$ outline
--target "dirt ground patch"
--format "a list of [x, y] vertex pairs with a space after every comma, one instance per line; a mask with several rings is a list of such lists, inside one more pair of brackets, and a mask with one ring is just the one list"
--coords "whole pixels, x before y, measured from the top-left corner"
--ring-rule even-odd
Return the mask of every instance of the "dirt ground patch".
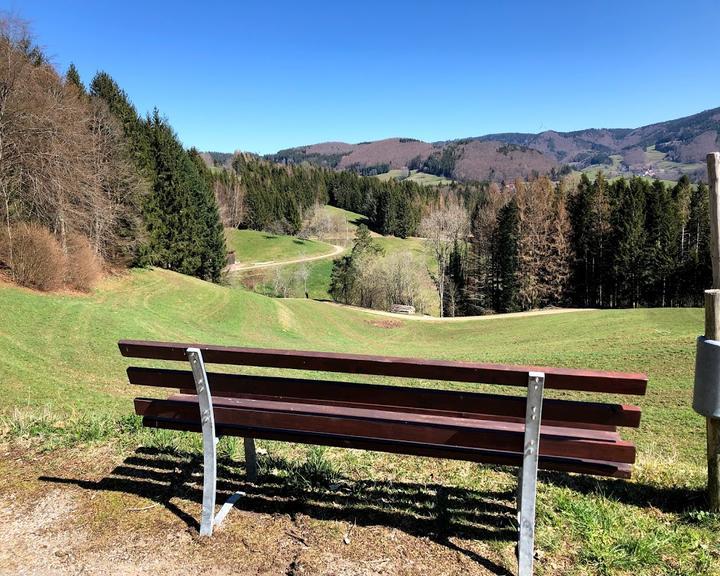
[[366, 320], [367, 323], [373, 326], [380, 328], [385, 328], [390, 329], [404, 326], [402, 322], [397, 320]]
[[306, 574], [332, 576], [506, 574], [511, 565], [512, 509], [502, 493], [480, 503], [478, 494], [436, 486], [390, 483], [341, 484], [331, 490], [290, 487], [271, 473], [262, 475], [257, 485], [246, 484], [241, 465], [227, 460], [220, 466], [219, 503], [236, 489], [246, 492], [211, 539], [201, 539], [197, 534], [197, 518], [200, 510], [202, 467], [197, 457], [140, 448], [129, 453], [107, 446], [85, 450], [59, 450], [49, 454], [36, 454], [16, 446], [1, 449], [0, 521], [4, 527], [0, 547], [0, 574], [70, 574], [125, 575], [150, 573], [160, 575], [201, 574], [295, 575]]

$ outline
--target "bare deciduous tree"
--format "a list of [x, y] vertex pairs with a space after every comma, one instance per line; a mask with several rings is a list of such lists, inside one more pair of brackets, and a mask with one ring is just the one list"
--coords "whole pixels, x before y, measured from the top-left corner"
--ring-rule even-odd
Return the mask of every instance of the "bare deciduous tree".
[[440, 317], [444, 316], [444, 303], [447, 280], [446, 271], [450, 255], [455, 244], [466, 240], [469, 230], [469, 217], [467, 211], [459, 199], [449, 194], [447, 197], [441, 198], [438, 204], [430, 209], [429, 213], [421, 220], [420, 231], [437, 262], [437, 273], [434, 277], [439, 295], [440, 307]]
[[516, 200], [518, 204], [520, 221], [519, 262], [519, 298], [523, 309], [536, 308], [561, 301], [569, 275], [569, 265], [570, 249], [568, 241], [569, 231], [569, 223], [562, 195], [545, 176], [529, 182], [516, 181]]
[[128, 157], [121, 130], [103, 103], [85, 94], [73, 83], [64, 81], [36, 48], [22, 22], [6, 18], [0, 20], [0, 211], [9, 247], [6, 251], [6, 263], [14, 275], [13, 222], [35, 222], [44, 226], [55, 234], [66, 255], [69, 234], [81, 234], [89, 239], [97, 255], [114, 260], [127, 257], [128, 245], [138, 240], [140, 225], [140, 199], [145, 186]]

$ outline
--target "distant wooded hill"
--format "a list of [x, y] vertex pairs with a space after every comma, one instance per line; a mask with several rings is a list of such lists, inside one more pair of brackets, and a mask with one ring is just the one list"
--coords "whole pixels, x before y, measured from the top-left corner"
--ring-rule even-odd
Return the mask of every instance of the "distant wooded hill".
[[[266, 157], [272, 161], [292, 164], [304, 161], [321, 166], [372, 175], [406, 167], [410, 169], [464, 181], [477, 180], [508, 181], [518, 177], [526, 178], [538, 174], [559, 174], [573, 170], [588, 172], [603, 170], [608, 176], [641, 175], [676, 181], [684, 173], [694, 179], [704, 177], [705, 154], [719, 148], [720, 122], [720, 107], [691, 116], [631, 129], [589, 129], [571, 132], [545, 131], [537, 134], [525, 133], [501, 133], [450, 141], [430, 143], [408, 138], [394, 138], [354, 144], [339, 142], [328, 142], [282, 150]], [[220, 161], [223, 155], [212, 153]]]

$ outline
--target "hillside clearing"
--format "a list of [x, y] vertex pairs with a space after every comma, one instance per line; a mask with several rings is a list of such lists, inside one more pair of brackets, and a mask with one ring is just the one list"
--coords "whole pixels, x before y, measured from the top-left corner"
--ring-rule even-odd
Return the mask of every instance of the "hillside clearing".
[[242, 230], [231, 228], [225, 228], [225, 234], [227, 249], [235, 252], [236, 263], [240, 266], [248, 266], [265, 263], [290, 261], [308, 257], [331, 255], [336, 251], [336, 247], [318, 240], [304, 239], [293, 236], [272, 234], [268, 232], [252, 230]]
[[379, 174], [376, 177], [384, 182], [391, 179], [406, 180], [429, 186], [446, 185], [452, 184], [453, 180], [445, 177], [426, 173], [415, 170], [410, 171], [408, 176], [404, 177], [403, 176], [406, 172], [400, 169], [392, 169], [385, 173]]
[[638, 445], [639, 461], [631, 482], [542, 473], [538, 509], [538, 574], [717, 574], [720, 557], [718, 518], [703, 513], [704, 423], [690, 408], [695, 336], [703, 329], [700, 309], [616, 310], [457, 322], [380, 321], [374, 314], [300, 299], [277, 300], [159, 270], [140, 270], [108, 280], [92, 295], [41, 294], [0, 284], [0, 369], [3, 403], [0, 505], [6, 536], [0, 546], [0, 566], [9, 573], [24, 565], [29, 573], [126, 572], [180, 573], [194, 567], [222, 573], [261, 574], [484, 574], [513, 572], [515, 472], [503, 468], [338, 449], [317, 450], [290, 444], [259, 442], [269, 453], [260, 458], [261, 481], [256, 487], [243, 483], [241, 444], [222, 440], [221, 491], [240, 489], [246, 493], [212, 542], [197, 540], [194, 521], [199, 509], [199, 436], [137, 429], [130, 398], [147, 393], [128, 386], [116, 341], [121, 338], [195, 341], [262, 347], [278, 347], [648, 372], [650, 379], [648, 395], [640, 400], [644, 418], [639, 430], [624, 433]]

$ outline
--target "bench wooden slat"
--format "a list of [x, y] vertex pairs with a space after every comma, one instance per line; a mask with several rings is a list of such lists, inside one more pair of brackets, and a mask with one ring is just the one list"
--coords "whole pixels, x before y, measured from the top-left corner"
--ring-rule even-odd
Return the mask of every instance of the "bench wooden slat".
[[205, 363], [213, 363], [375, 375], [495, 384], [526, 387], [528, 371], [545, 372], [545, 388], [621, 394], [644, 395], [648, 378], [643, 374], [583, 370], [560, 368], [504, 365], [462, 362], [306, 351], [242, 348], [186, 343], [172, 343], [120, 340], [119, 348], [123, 356], [149, 359], [186, 361], [186, 349], [192, 347], [200, 348]]
[[[264, 429], [252, 429], [252, 436], [258, 439], [296, 442], [315, 445], [321, 445], [438, 458], [517, 467], [522, 465], [522, 454], [518, 453], [460, 447], [441, 446], [393, 440], [362, 438], [350, 438], [336, 434]], [[548, 456], [540, 454], [537, 467], [544, 470], [564, 472], [571, 472], [627, 479], [631, 477], [632, 466], [629, 464], [599, 460]], [[143, 426], [166, 429], [198, 432], [202, 429], [198, 423], [143, 417]], [[246, 436], [250, 428], [219, 423], [215, 427], [218, 436]]]
[[[295, 414], [305, 414], [350, 417], [365, 419], [397, 421], [405, 423], [432, 424], [459, 430], [474, 430], [480, 427], [503, 431], [524, 432], [525, 419], [500, 419], [494, 416], [487, 417], [482, 414], [467, 416], [457, 416], [446, 413], [413, 412], [393, 410], [385, 408], [380, 409], [376, 406], [317, 404], [302, 401], [282, 400], [275, 398], [244, 398], [214, 397], [213, 405], [231, 408], [250, 409], [274, 412], [289, 412]], [[615, 430], [600, 430], [565, 426], [564, 423], [543, 421], [542, 426], [543, 434], [616, 443], [621, 439]], [[166, 400], [197, 403], [197, 396], [193, 393], [187, 394], [180, 393], [171, 396]]]
[[[422, 410], [431, 413], [450, 413], [458, 417], [470, 417], [475, 414], [493, 415], [525, 420], [526, 399], [522, 397], [469, 392], [386, 385], [264, 376], [254, 376], [219, 373], [206, 373], [214, 396], [229, 396], [300, 399], [304, 402], [332, 403], [349, 406], [359, 404], [365, 406], [390, 407], [399, 411], [411, 411]], [[640, 422], [640, 408], [628, 405], [564, 400], [546, 399], [543, 404], [543, 422], [553, 422], [582, 423], [583, 427], [613, 430], [615, 426], [638, 427]], [[130, 367], [127, 371], [129, 382], [138, 385], [174, 388], [194, 393], [194, 383], [192, 372], [184, 370]]]
[[[281, 407], [277, 409], [230, 406], [216, 403], [214, 409], [216, 425], [227, 424], [245, 427], [249, 430], [266, 429], [328, 433], [349, 436], [382, 438], [431, 444], [522, 452], [524, 435], [522, 430], [512, 430], [512, 423], [476, 420], [477, 427], [459, 428], [456, 422], [441, 423], [428, 421], [428, 416], [415, 416], [427, 419], [421, 423], [417, 421], [411, 422], [406, 414], [401, 414], [400, 419], [391, 417], [382, 411], [375, 410], [364, 416], [350, 415], [347, 408], [332, 406], [322, 414], [310, 412], [311, 408], [305, 408], [305, 412]], [[623, 463], [632, 463], [635, 459], [635, 448], [631, 443], [620, 440], [613, 442], [580, 438], [575, 435], [541, 433], [540, 453], [544, 455], [608, 460]], [[157, 400], [137, 398], [135, 404], [137, 414], [161, 419], [199, 422], [199, 410], [197, 402], [190, 400]]]

